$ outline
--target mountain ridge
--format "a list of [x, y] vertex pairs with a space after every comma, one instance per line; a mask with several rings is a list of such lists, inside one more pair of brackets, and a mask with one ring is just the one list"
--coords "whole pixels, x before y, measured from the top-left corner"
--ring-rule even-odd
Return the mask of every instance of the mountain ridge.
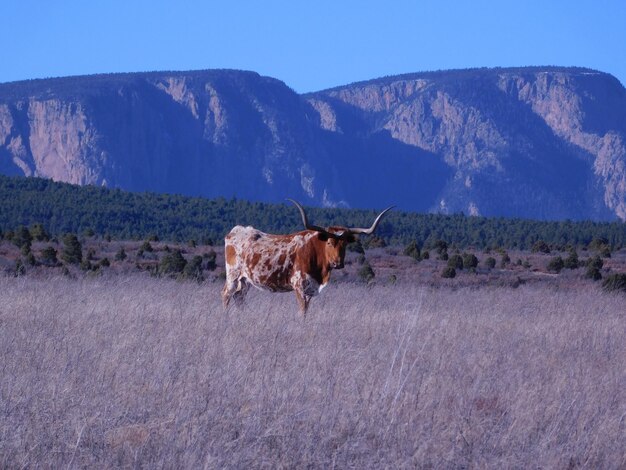
[[44, 177], [77, 184], [96, 184], [136, 191], [169, 192], [208, 197], [235, 197], [275, 203], [289, 196], [317, 206], [376, 207], [397, 202], [403, 210], [548, 219], [626, 219], [626, 90], [614, 76], [584, 67], [533, 66], [418, 72], [363, 81], [300, 95], [278, 79], [233, 69], [109, 74], [41, 79], [0, 84], [0, 173]]
[[459, 69], [443, 69], [401, 73], [402, 74], [388, 75], [375, 78], [355, 81], [347, 84], [339, 85], [311, 92], [301, 93], [304, 96], [333, 91], [347, 87], [372, 85], [387, 81], [391, 81], [412, 80], [422, 78], [435, 78], [443, 76], [450, 77], [471, 73], [487, 72], [518, 73], [525, 72], [530, 73], [543, 72], [589, 73], [609, 76], [619, 81], [617, 78], [610, 74], [599, 70], [580, 66], [564, 66], [550, 65], [548, 66], [487, 67], [457, 68]]

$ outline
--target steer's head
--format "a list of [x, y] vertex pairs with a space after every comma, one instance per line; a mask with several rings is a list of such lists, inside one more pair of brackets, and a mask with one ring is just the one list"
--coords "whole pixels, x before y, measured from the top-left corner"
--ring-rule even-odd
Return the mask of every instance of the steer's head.
[[347, 229], [343, 227], [336, 227], [332, 226], [323, 232], [318, 232], [318, 237], [320, 240], [325, 242], [324, 248], [325, 252], [325, 257], [331, 269], [342, 269], [344, 265], [346, 246], [356, 240], [356, 236]]
[[358, 234], [370, 234], [374, 232], [384, 214], [395, 206], [389, 207], [380, 213], [370, 228], [350, 228], [333, 226], [325, 228], [309, 224], [306, 214], [302, 206], [297, 202], [291, 199], [288, 199], [299, 209], [305, 229], [318, 232], [317, 239], [324, 243], [324, 255], [329, 269], [340, 269], [344, 267], [344, 263], [346, 248], [348, 244], [355, 241]]

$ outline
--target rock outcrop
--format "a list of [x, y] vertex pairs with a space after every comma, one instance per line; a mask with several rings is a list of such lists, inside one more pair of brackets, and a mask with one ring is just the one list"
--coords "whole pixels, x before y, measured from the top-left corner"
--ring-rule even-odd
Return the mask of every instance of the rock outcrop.
[[103, 185], [135, 191], [169, 192], [210, 197], [222, 196], [276, 202], [291, 196], [311, 205], [377, 207], [396, 202], [402, 209], [552, 219], [626, 219], [626, 90], [612, 75], [581, 68], [537, 67], [512, 69], [486, 69], [423, 73], [384, 78], [300, 96], [278, 80], [250, 72], [223, 70], [106, 75], [62, 78], [0, 84], [0, 173], [52, 178], [69, 183]]
[[587, 69], [557, 68], [524, 68], [520, 69], [489, 69], [425, 73], [386, 78], [315, 93], [308, 96], [329, 131], [340, 133], [344, 126], [339, 115], [346, 106], [361, 113], [364, 125], [356, 132], [365, 133], [388, 132], [393, 139], [438, 155], [454, 173], [430, 208], [435, 211], [557, 219], [561, 218], [626, 219], [626, 90], [613, 76]]
[[332, 180], [323, 170], [326, 151], [317, 135], [319, 127], [317, 115], [300, 97], [280, 81], [248, 72], [226, 71], [209, 71], [186, 73], [153, 73], [69, 78], [0, 85], [0, 171], [6, 174], [46, 177], [70, 183], [104, 185], [137, 191], [171, 192], [212, 197], [220, 196], [267, 200], [283, 200], [287, 194], [313, 202], [321, 202], [324, 192], [339, 193]]

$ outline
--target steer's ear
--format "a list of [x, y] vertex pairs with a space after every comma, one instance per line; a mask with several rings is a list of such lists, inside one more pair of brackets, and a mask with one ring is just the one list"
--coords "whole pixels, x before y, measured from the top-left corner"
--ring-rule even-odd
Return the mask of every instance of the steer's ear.
[[325, 242], [326, 241], [329, 239], [329, 234], [326, 232], [318, 232], [317, 235], [318, 239]]

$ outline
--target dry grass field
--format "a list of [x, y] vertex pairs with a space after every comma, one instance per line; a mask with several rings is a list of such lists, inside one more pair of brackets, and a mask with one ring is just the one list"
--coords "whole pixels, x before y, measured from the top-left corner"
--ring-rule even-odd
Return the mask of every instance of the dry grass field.
[[370, 287], [345, 282], [332, 284], [313, 303], [306, 321], [298, 315], [293, 295], [251, 292], [245, 307], [224, 313], [219, 300], [220, 283], [180, 282], [135, 274], [88, 278], [0, 277], [0, 468], [307, 468], [622, 468], [626, 467], [626, 297], [604, 293], [591, 282], [582, 290], [527, 284], [515, 289], [504, 287], [424, 287], [400, 283]]

